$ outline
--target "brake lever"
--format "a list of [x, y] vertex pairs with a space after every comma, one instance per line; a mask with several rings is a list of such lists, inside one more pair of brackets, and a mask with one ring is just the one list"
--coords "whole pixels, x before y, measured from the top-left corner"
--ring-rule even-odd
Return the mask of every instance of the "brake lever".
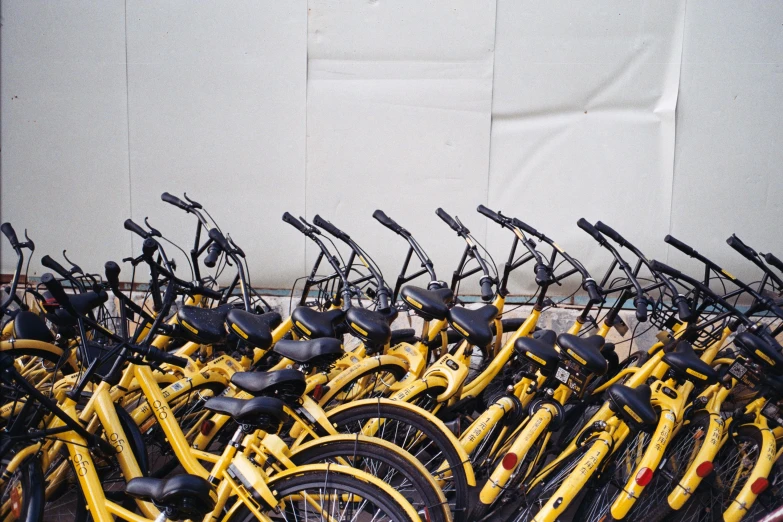
[[66, 254], [66, 250], [63, 250], [63, 254], [62, 252], [64, 258], [68, 263], [72, 265], [70, 272], [70, 274], [76, 274], [74, 273], [84, 274], [81, 268], [70, 260], [67, 256]]
[[243, 258], [247, 257], [246, 256], [243, 250], [239, 247], [238, 247], [229, 234], [228, 236], [227, 234], [227, 239], [229, 243], [233, 248], [237, 254], [241, 256]]
[[188, 197], [186, 192], [182, 194], [184, 194], [184, 198], [189, 202], [192, 207], [197, 209], [201, 209], [203, 208], [201, 204], [193, 200]]
[[36, 250], [35, 249], [35, 245], [33, 241], [29, 238], [27, 231], [27, 229], [25, 229], [24, 233], [26, 241], [25, 243], [19, 245], [20, 248], [28, 248], [32, 251]]
[[162, 234], [156, 229], [150, 225], [148, 221], [148, 217], [145, 217], [144, 220], [145, 225], [148, 227], [151, 236], [162, 237]]

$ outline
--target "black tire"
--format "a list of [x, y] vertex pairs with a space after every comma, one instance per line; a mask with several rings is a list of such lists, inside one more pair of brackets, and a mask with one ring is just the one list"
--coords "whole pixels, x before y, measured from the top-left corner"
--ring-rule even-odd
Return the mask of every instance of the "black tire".
[[595, 522], [611, 517], [610, 509], [617, 496], [623, 492], [623, 488], [637, 467], [639, 459], [643, 456], [652, 440], [652, 436], [645, 432], [640, 431], [631, 433], [623, 443], [620, 449], [612, 454], [610, 459], [601, 470], [599, 476], [586, 488], [584, 497], [577, 511], [575, 520]]
[[655, 471], [652, 481], [644, 490], [640, 498], [629, 513], [630, 520], [642, 518], [651, 522], [659, 522], [671, 515], [673, 511], [668, 504], [667, 497], [678, 485], [703, 445], [709, 429], [710, 417], [706, 411], [699, 411], [686, 421], [680, 430], [667, 447], [662, 465]]
[[[407, 372], [403, 366], [392, 364], [383, 364], [375, 367], [369, 368], [338, 388], [332, 388], [330, 383], [327, 395], [318, 401], [320, 406], [326, 411], [346, 403], [369, 398], [383, 397], [389, 394], [391, 385], [402, 379]], [[363, 391], [368, 389], [372, 391]]]
[[377, 443], [374, 438], [366, 438], [358, 440], [337, 440], [325, 438], [317, 441], [303, 451], [296, 451], [291, 456], [291, 460], [297, 465], [320, 463], [332, 463], [336, 464], [347, 463], [353, 467], [369, 473], [391, 485], [407, 499], [420, 515], [422, 519], [434, 522], [449, 522], [448, 507], [443, 505], [438, 486], [424, 476], [426, 469], [411, 462], [412, 457], [402, 450], [398, 453], [388, 451], [387, 447]]
[[452, 474], [442, 488], [447, 498], [455, 520], [459, 522], [467, 520], [469, 509], [469, 495], [467, 475], [463, 467], [462, 459], [455, 445], [459, 444], [450, 432], [431, 422], [424, 416], [403, 406], [386, 401], [374, 403], [359, 404], [326, 415], [339, 433], [359, 433], [369, 420], [379, 418], [384, 420], [382, 430], [374, 435], [399, 446], [418, 459], [437, 480], [443, 479], [438, 470], [445, 460]]
[[758, 461], [762, 440], [761, 433], [757, 427], [749, 425], [740, 427], [735, 431], [736, 435], [729, 438], [713, 460], [714, 468], [713, 474], [705, 479], [690, 500], [677, 514], [677, 521], [702, 522], [722, 521], [724, 512], [745, 484], [751, 471]]
[[[0, 495], [0, 504], [4, 509], [0, 515], [1, 520], [11, 522], [39, 522], [43, 520], [45, 500], [44, 479], [40, 460], [32, 455], [22, 462], [15, 472], [7, 480]], [[6, 507], [11, 508], [6, 512]]]
[[[301, 514], [302, 502], [295, 506], [291, 497], [300, 496], [302, 492], [309, 492], [310, 498], [317, 498], [320, 491], [328, 484], [329, 489], [349, 493], [351, 497], [359, 496], [385, 514], [371, 520], [399, 522], [414, 522], [390, 494], [373, 484], [368, 484], [353, 476], [332, 469], [328, 471], [307, 471], [297, 475], [291, 475], [280, 479], [272, 478], [269, 482], [270, 489], [276, 492], [275, 497], [287, 506], [278, 513], [272, 510], [265, 514], [273, 521], [304, 520], [306, 512]], [[244, 504], [235, 511], [228, 522], [255, 522], [257, 519]], [[339, 515], [335, 520], [365, 520], [356, 516], [353, 512], [349, 512], [347, 517]], [[339, 507], [337, 513], [331, 509], [327, 510], [331, 514], [336, 514], [342, 511]], [[318, 513], [312, 520], [321, 520], [321, 513]], [[343, 496], [338, 493], [331, 496], [338, 499]], [[288, 517], [288, 510], [293, 514]], [[368, 515], [367, 520], [372, 519]]]

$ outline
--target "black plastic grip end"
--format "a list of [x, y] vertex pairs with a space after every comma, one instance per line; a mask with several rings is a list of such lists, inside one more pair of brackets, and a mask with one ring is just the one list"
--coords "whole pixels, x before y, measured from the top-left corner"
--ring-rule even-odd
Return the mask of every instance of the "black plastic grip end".
[[758, 262], [758, 256], [757, 252], [748, 246], [737, 237], [736, 235], [732, 234], [726, 241], [729, 246], [731, 247], [747, 259], [753, 262]]
[[603, 301], [601, 294], [598, 289], [597, 284], [592, 280], [588, 280], [583, 283], [583, 288], [587, 291], [591, 304], [595, 304], [599, 303]]
[[641, 322], [647, 322], [647, 303], [646, 299], [642, 298], [637, 298], [635, 301], [636, 310], [635, 313], [637, 320]]
[[480, 280], [481, 292], [481, 296], [482, 300], [486, 302], [490, 301], [493, 297], [494, 293], [492, 289], [492, 281], [489, 277], [485, 277]]
[[145, 259], [150, 260], [156, 251], [158, 246], [156, 241], [152, 238], [148, 238], [144, 240], [142, 247], [142, 252]]
[[666, 243], [671, 245], [682, 252], [692, 258], [696, 252], [694, 249], [677, 239], [670, 235], [668, 235], [663, 239]]
[[778, 258], [772, 254], [768, 253], [764, 255], [764, 257], [765, 261], [769, 264], [773, 266], [782, 271], [783, 271], [783, 262]]
[[628, 245], [627, 241], [618, 233], [610, 227], [599, 220], [595, 223], [594, 227], [601, 233], [608, 237], [617, 243], [622, 247], [624, 247]]
[[460, 233], [460, 227], [452, 217], [441, 208], [439, 207], [436, 211], [436, 215], [442, 219], [446, 224], [456, 232]]
[[492, 220], [501, 225], [504, 225], [504, 221], [503, 221], [498, 213], [492, 210], [485, 206], [480, 204], [477, 208], [477, 212]]
[[216, 228], [213, 228], [209, 230], [208, 236], [224, 251], [227, 252], [231, 252], [231, 248], [223, 234]]
[[214, 268], [216, 265], [222, 251], [222, 250], [218, 244], [214, 243], [209, 246], [207, 251], [207, 255], [204, 259], [204, 265], [208, 268]]
[[320, 217], [320, 215], [316, 214], [313, 219], [313, 223], [317, 226], [325, 230], [332, 235], [340, 239], [347, 240], [351, 238], [346, 234], [340, 230], [328, 221]]
[[282, 216], [282, 220], [287, 223], [291, 225], [295, 228], [302, 233], [306, 233], [306, 229], [302, 223], [288, 212], [284, 212]]
[[0, 227], [0, 231], [6, 236], [10, 243], [13, 248], [17, 248], [18, 244], [18, 239], [16, 235], [15, 231], [11, 224], [5, 221]]
[[119, 275], [121, 271], [120, 267], [115, 261], [109, 261], [104, 264], [104, 269], [107, 280], [109, 284], [112, 289], [117, 289], [119, 285]]
[[403, 228], [392, 219], [387, 216], [381, 209], [376, 209], [372, 215], [377, 221], [397, 234], [401, 234], [404, 230]]
[[74, 312], [69, 299], [60, 282], [50, 273], [46, 273], [41, 276], [41, 281], [57, 302], [62, 308], [73, 315]]
[[50, 269], [57, 273], [60, 277], [65, 278], [69, 278], [71, 274], [61, 265], [57, 261], [53, 259], [48, 255], [44, 255], [41, 259], [41, 264], [45, 267]]
[[584, 218], [580, 218], [577, 222], [577, 226], [586, 232], [594, 238], [598, 243], [603, 244], [605, 241], [605, 239], [598, 230]]
[[165, 191], [161, 196], [162, 201], [166, 202], [182, 209], [183, 210], [190, 212], [191, 209], [190, 206], [175, 196]]
[[675, 299], [675, 305], [678, 311], [678, 315], [681, 321], [688, 321], [691, 317], [691, 311], [686, 298], [683, 296], [678, 296]]
[[124, 228], [127, 230], [132, 232], [145, 239], [151, 235], [140, 226], [130, 219], [126, 219], [124, 223]]

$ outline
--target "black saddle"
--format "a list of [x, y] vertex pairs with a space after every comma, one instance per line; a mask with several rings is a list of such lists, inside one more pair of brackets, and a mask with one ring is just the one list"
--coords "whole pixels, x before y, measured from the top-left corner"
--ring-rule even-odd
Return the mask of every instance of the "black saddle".
[[783, 356], [773, 345], [761, 338], [748, 332], [742, 332], [735, 337], [734, 342], [739, 347], [748, 355], [763, 366], [770, 368], [777, 374], [783, 373]]
[[295, 400], [301, 397], [306, 389], [306, 380], [303, 373], [295, 369], [285, 369], [269, 372], [237, 372], [232, 375], [231, 382], [240, 389], [254, 396], [278, 397], [285, 401]]
[[[89, 291], [77, 294], [69, 294], [68, 299], [72, 306], [79, 315], [87, 315], [96, 308], [105, 303], [108, 299], [108, 294], [104, 291], [98, 292]], [[59, 307], [53, 314], [49, 315], [50, 320], [55, 324], [59, 326], [68, 326], [76, 324], [76, 319], [63, 309]]]
[[204, 405], [206, 409], [215, 413], [227, 415], [240, 424], [247, 425], [257, 429], [276, 432], [282, 422], [286, 420], [287, 416], [283, 409], [284, 403], [279, 399], [272, 397], [255, 397], [248, 400], [230, 397], [217, 397], [208, 400]]
[[493, 334], [493, 330], [491, 324], [497, 316], [498, 312], [497, 308], [492, 305], [485, 305], [477, 309], [469, 309], [457, 306], [449, 310], [448, 317], [450, 325], [471, 344], [480, 348], [484, 349], [492, 342]]
[[146, 501], [150, 501], [161, 510], [165, 510], [167, 518], [175, 520], [182, 520], [187, 519], [200, 520], [213, 510], [216, 502], [216, 495], [209, 482], [205, 479], [195, 475], [184, 474], [168, 478], [157, 478], [139, 477], [128, 480], [125, 491], [129, 495]]
[[179, 309], [177, 313], [177, 318], [180, 325], [181, 335], [186, 340], [200, 344], [212, 344], [224, 341], [227, 335], [224, 324], [228, 312], [233, 309], [233, 305], [225, 305], [215, 308], [203, 308], [195, 306], [184, 306]]
[[680, 340], [673, 351], [666, 353], [663, 357], [663, 362], [667, 364], [678, 378], [685, 379], [700, 384], [713, 384], [719, 381], [719, 374], [709, 365], [700, 359], [687, 341]]
[[426, 320], [446, 320], [449, 308], [448, 306], [453, 300], [453, 292], [447, 288], [431, 290], [409, 285], [402, 288], [401, 293], [401, 297], [411, 308], [416, 314]]
[[291, 316], [293, 328], [299, 336], [308, 339], [314, 339], [328, 337], [337, 337], [340, 333], [338, 328], [344, 317], [344, 312], [338, 309], [321, 312], [302, 306], [295, 308]]
[[631, 388], [621, 384], [614, 384], [607, 391], [610, 409], [614, 412], [621, 416], [624, 421], [630, 424], [643, 427], [649, 427], [657, 424], [658, 417], [651, 404], [651, 390], [649, 386], [645, 384], [635, 388]]
[[244, 310], [238, 309], [232, 309], [226, 314], [225, 323], [228, 328], [244, 340], [251, 346], [262, 349], [266, 349], [270, 347], [273, 341], [270, 326], [269, 318], [265, 317], [266, 314], [261, 315], [253, 314]]
[[559, 362], [559, 355], [555, 347], [556, 335], [554, 331], [550, 330], [541, 330], [535, 332], [532, 337], [520, 337], [515, 343], [515, 349], [518, 355], [522, 357], [526, 360], [535, 364], [544, 375], [549, 375], [555, 370]]
[[276, 343], [273, 349], [274, 352], [297, 363], [311, 365], [317, 367], [329, 365], [344, 355], [340, 340], [332, 338], [321, 338], [317, 339], [300, 341], [288, 340], [281, 340]]
[[580, 337], [569, 334], [562, 334], [557, 337], [557, 344], [562, 348], [561, 353], [582, 366], [588, 373], [598, 375], [604, 375], [608, 369], [608, 361], [601, 352], [605, 342], [603, 337], [595, 335], [587, 337]]
[[391, 338], [391, 329], [387, 320], [387, 315], [382, 313], [358, 307], [352, 307], [345, 313], [345, 320], [350, 332], [357, 337], [362, 340], [369, 351], [383, 347], [389, 343]]
[[13, 330], [15, 339], [27, 339], [50, 343], [54, 342], [54, 336], [47, 326], [43, 318], [32, 312], [28, 311], [20, 311], [13, 317]]

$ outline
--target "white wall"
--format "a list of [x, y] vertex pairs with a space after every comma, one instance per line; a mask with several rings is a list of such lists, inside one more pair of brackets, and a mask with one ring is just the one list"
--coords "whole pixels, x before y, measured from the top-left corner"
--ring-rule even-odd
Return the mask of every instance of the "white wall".
[[[596, 272], [608, 259], [574, 223], [580, 217], [608, 222], [655, 257], [684, 265], [684, 255], [668, 251], [661, 238], [669, 232], [749, 278], [754, 271], [722, 242], [734, 231], [753, 246], [783, 255], [779, 232], [770, 223], [782, 207], [781, 146], [783, 6], [779, 3], [611, 2], [596, 4], [496, 0], [220, 2], [40, 2], [2, 1], [0, 218], [30, 232], [38, 247], [36, 259], [65, 249], [85, 268], [99, 271], [104, 261], [129, 256], [140, 247], [121, 226], [126, 217], [150, 222], [189, 248], [194, 220], [159, 200], [160, 192], [187, 193], [204, 204], [250, 255], [255, 285], [284, 288], [305, 272], [315, 253], [303, 237], [278, 219], [284, 210], [311, 218], [318, 212], [363, 243], [393, 281], [406, 246], [369, 217], [379, 207], [416, 234], [435, 261], [440, 277], [449, 279], [463, 245], [433, 214], [438, 205], [461, 218], [501, 262], [510, 238], [474, 211], [479, 202], [515, 215], [553, 237]], [[2, 272], [11, 271], [13, 259], [3, 247]], [[514, 288], [527, 288], [523, 275]]]

